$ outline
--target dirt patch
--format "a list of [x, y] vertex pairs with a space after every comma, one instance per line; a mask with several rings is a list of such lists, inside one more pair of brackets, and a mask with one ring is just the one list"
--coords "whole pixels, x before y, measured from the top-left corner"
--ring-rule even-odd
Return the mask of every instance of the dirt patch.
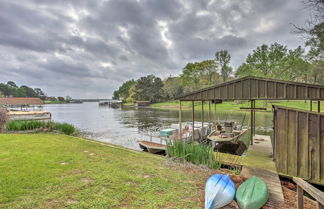
[[60, 203], [58, 199], [50, 199], [52, 200], [48, 200], [46, 203], [45, 201], [44, 208], [60, 208]]
[[80, 179], [82, 182], [89, 183], [93, 181], [93, 179], [89, 177], [84, 177]]
[[68, 204], [76, 204], [80, 202], [78, 201], [73, 199], [69, 199], [65, 202]]

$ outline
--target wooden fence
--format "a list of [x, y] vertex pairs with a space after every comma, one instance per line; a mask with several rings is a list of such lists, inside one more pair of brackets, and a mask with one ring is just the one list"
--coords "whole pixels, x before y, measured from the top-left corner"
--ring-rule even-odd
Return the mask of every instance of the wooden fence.
[[284, 107], [274, 106], [274, 156], [278, 172], [290, 176], [300, 177], [301, 178], [311, 182], [324, 185], [324, 114], [313, 112], [300, 110]]

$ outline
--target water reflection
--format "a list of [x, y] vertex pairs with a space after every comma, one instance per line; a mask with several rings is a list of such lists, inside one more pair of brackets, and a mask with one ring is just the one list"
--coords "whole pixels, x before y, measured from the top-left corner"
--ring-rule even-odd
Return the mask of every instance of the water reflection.
[[[111, 109], [107, 107], [99, 107], [98, 103], [84, 103], [82, 104], [67, 104], [45, 105], [44, 109], [51, 112], [54, 121], [71, 123], [84, 133], [86, 137], [119, 145], [139, 150], [136, 140], [149, 140], [151, 135], [157, 135], [159, 130], [169, 126], [173, 123], [178, 123], [178, 110], [161, 110], [145, 108], [137, 109], [132, 108], [116, 109]], [[233, 112], [229, 110], [229, 112], [218, 113], [216, 117], [212, 114], [211, 121], [235, 121], [241, 124], [245, 114], [246, 116], [244, 125], [249, 125], [250, 121], [249, 112]], [[272, 130], [272, 113], [256, 113], [256, 133], [270, 134]], [[191, 121], [191, 110], [185, 110], [182, 114], [182, 121]], [[201, 112], [195, 112], [195, 121], [201, 121]], [[206, 111], [204, 115], [205, 120], [208, 120], [208, 115]], [[242, 139], [248, 140], [248, 132]], [[159, 142], [159, 139], [153, 139], [153, 141]]]

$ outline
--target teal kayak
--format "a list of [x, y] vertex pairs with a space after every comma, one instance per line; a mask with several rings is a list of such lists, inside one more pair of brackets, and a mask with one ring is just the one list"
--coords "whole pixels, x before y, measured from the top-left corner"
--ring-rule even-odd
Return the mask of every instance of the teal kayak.
[[253, 176], [239, 186], [236, 193], [236, 200], [238, 204], [241, 209], [258, 209], [262, 207], [267, 201], [269, 197], [269, 192], [266, 183], [259, 178], [255, 176]]

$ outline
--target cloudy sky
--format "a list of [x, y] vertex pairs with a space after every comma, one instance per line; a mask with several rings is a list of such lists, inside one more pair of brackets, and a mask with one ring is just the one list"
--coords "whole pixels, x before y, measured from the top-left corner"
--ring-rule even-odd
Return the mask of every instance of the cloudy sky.
[[221, 49], [228, 49], [232, 56], [232, 66], [237, 67], [244, 61], [248, 53], [262, 43], [270, 44], [276, 42], [286, 45], [291, 49], [303, 44], [299, 36], [292, 33], [293, 28], [292, 23], [302, 25], [309, 15], [299, 0], [157, 0], [26, 0], [22, 1], [0, 0], [0, 82], [14, 81], [19, 85], [25, 84], [34, 87], [41, 87], [48, 95], [61, 96], [69, 95], [75, 98], [104, 98], [111, 97], [113, 91], [124, 81], [149, 74], [154, 74], [164, 78], [170, 75], [179, 75], [184, 65], [188, 62], [200, 61], [206, 59], [213, 59], [215, 52]]

